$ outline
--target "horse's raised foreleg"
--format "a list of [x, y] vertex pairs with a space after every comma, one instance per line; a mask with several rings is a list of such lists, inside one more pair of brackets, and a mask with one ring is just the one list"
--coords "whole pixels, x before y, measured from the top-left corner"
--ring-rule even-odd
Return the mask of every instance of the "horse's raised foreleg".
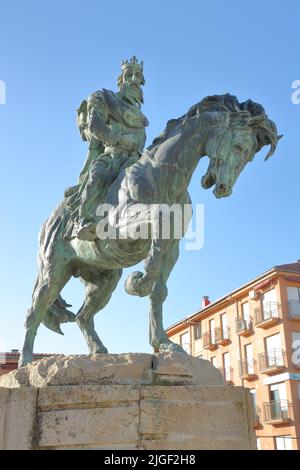
[[144, 263], [144, 273], [138, 271], [131, 274], [127, 279], [125, 285], [126, 292], [131, 295], [135, 295], [143, 297], [150, 294], [164, 267], [165, 261], [165, 255], [173, 244], [173, 240], [177, 241], [182, 238], [184, 226], [183, 223], [185, 220], [182, 216], [182, 204], [178, 204], [173, 208], [179, 211], [174, 213], [174, 217], [171, 216], [170, 208], [165, 209], [163, 204], [161, 205], [154, 205], [154, 209], [149, 209], [148, 229], [150, 229], [152, 238], [150, 249]]
[[48, 308], [53, 304], [58, 297], [61, 291], [72, 275], [71, 269], [67, 267], [63, 268], [60, 266], [54, 271], [51, 267], [43, 269], [39, 274], [37, 282], [35, 286], [32, 298], [32, 305], [27, 314], [25, 322], [25, 337], [19, 360], [19, 367], [23, 366], [31, 362], [35, 337], [38, 329]]
[[168, 337], [163, 326], [163, 303], [167, 297], [168, 291], [166, 284], [169, 276], [178, 258], [179, 252], [179, 240], [174, 240], [170, 245], [163, 258], [163, 265], [159, 277], [155, 282], [150, 295], [149, 331], [149, 340], [155, 352], [164, 351], [174, 351], [185, 352], [178, 344], [172, 342]]
[[81, 279], [86, 287], [86, 297], [82, 306], [78, 312], [76, 321], [84, 336], [88, 346], [90, 354], [101, 353], [106, 353], [108, 352], [95, 331], [94, 324], [94, 315], [105, 307], [109, 300], [119, 281], [122, 274], [122, 270], [106, 270], [98, 273], [92, 272], [88, 272], [82, 273]]
[[144, 265], [144, 273], [137, 271], [128, 276], [125, 283], [125, 288], [127, 293], [131, 295], [136, 295], [142, 297], [149, 295], [154, 285], [160, 274], [164, 261], [164, 254], [170, 244], [170, 240], [154, 239], [152, 241], [150, 250], [145, 260]]

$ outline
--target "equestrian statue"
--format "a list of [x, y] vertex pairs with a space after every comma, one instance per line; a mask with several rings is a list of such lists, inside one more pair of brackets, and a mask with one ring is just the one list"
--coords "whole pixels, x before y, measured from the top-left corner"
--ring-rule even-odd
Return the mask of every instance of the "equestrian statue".
[[[200, 159], [208, 155], [209, 164], [201, 183], [204, 189], [212, 188], [216, 198], [228, 197], [232, 192], [234, 185], [243, 169], [266, 144], [270, 147], [266, 160], [274, 153], [279, 139], [275, 123], [268, 118], [263, 106], [250, 100], [240, 103], [236, 97], [229, 94], [209, 96], [192, 106], [183, 116], [169, 121], [164, 131], [145, 150], [147, 119], [142, 112], [144, 76], [143, 65], [134, 57], [129, 61], [123, 61], [118, 83], [119, 89], [117, 93], [104, 89], [91, 94], [88, 99], [83, 101], [78, 109], [77, 122], [82, 139], [88, 142], [88, 155], [77, 184], [66, 189], [64, 198], [43, 225], [39, 235], [38, 274], [32, 297], [32, 304], [27, 313], [25, 324], [25, 337], [18, 366], [23, 366], [32, 361], [34, 342], [40, 323], [62, 335], [60, 324], [68, 322], [76, 322], [83, 334], [91, 354], [104, 354], [108, 352], [94, 328], [94, 316], [106, 306], [121, 277], [123, 268], [131, 267], [144, 260], [144, 272], [132, 272], [125, 282], [125, 291], [131, 295], [148, 296], [150, 301], [149, 326], [149, 341], [155, 352], [172, 351], [184, 352], [180, 345], [170, 341], [163, 327], [163, 304], [167, 296], [167, 281], [179, 256], [179, 243], [185, 232], [193, 213], [190, 209], [188, 220], [182, 221], [182, 237], [175, 236], [174, 220], [168, 237], [162, 235], [167, 213], [159, 210], [153, 211], [153, 207], [191, 207], [188, 186]], [[61, 291], [72, 277], [80, 278], [86, 289], [85, 300], [75, 315], [61, 296]]]

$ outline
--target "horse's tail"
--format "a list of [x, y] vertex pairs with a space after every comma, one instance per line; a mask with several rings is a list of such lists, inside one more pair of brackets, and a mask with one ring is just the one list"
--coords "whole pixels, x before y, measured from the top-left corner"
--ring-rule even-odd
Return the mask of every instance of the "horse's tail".
[[[63, 239], [64, 231], [69, 219], [69, 213], [63, 202], [52, 214], [42, 227], [39, 236], [39, 258], [40, 270], [42, 271], [44, 265], [47, 258], [51, 256], [51, 249], [53, 244], [59, 240]], [[59, 295], [53, 304], [49, 307], [44, 316], [42, 322], [46, 327], [53, 331], [63, 335], [63, 332], [61, 331], [60, 324], [70, 322], [76, 322], [76, 315], [66, 308], [72, 306], [66, 303], [64, 299]], [[38, 288], [39, 284], [39, 278], [38, 278], [35, 286], [34, 291]]]

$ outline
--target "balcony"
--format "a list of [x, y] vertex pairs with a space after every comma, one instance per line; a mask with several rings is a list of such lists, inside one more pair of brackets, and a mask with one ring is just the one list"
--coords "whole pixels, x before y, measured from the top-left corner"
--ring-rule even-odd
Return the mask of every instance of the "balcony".
[[216, 344], [224, 346], [228, 345], [231, 342], [230, 337], [230, 329], [228, 328], [224, 329], [220, 326], [215, 329], [215, 338]]
[[253, 323], [252, 318], [251, 316], [249, 320], [247, 320], [243, 318], [236, 318], [236, 332], [239, 336], [243, 336], [245, 337], [251, 335], [253, 332]]
[[300, 320], [300, 301], [296, 300], [289, 300], [288, 303], [288, 315], [289, 319], [294, 320]]
[[278, 399], [280, 400], [277, 400], [263, 403], [263, 407], [264, 421], [265, 423], [274, 424], [272, 425], [288, 423], [291, 418], [291, 411], [292, 403], [287, 400]]
[[280, 349], [274, 349], [272, 351], [258, 355], [259, 367], [259, 371], [265, 374], [271, 374], [276, 373], [285, 369], [287, 365], [286, 362], [286, 352]]
[[254, 310], [255, 318], [255, 326], [262, 328], [267, 328], [276, 324], [280, 322], [282, 316], [281, 311], [281, 305], [277, 302], [269, 302]]
[[228, 384], [232, 384], [234, 383], [233, 370], [231, 367], [221, 367], [217, 369], [221, 372], [225, 380]]
[[256, 361], [252, 359], [247, 359], [249, 360], [245, 360], [239, 361], [239, 372], [240, 378], [248, 380], [252, 380], [256, 378], [257, 378], [257, 365]]
[[214, 350], [218, 347], [215, 339], [211, 334], [207, 332], [208, 333], [203, 333], [202, 338], [203, 344], [203, 348], [206, 349], [213, 351]]

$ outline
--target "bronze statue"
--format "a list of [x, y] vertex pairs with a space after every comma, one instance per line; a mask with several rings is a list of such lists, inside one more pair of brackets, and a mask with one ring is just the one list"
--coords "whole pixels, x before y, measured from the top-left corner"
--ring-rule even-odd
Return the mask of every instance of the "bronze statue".
[[[149, 296], [150, 302], [149, 335], [151, 344], [155, 351], [183, 351], [182, 347], [170, 341], [163, 327], [162, 307], [167, 295], [167, 281], [179, 255], [179, 239], [172, 233], [168, 239], [160, 235], [165, 213], [158, 211], [154, 218], [152, 207], [163, 205], [183, 207], [191, 202], [187, 189], [193, 173], [200, 159], [208, 155], [210, 162], [206, 173], [202, 179], [202, 187], [206, 189], [214, 186], [213, 194], [218, 198], [229, 196], [238, 177], [247, 164], [263, 146], [270, 145], [269, 157], [274, 153], [279, 139], [275, 123], [268, 118], [262, 106], [249, 100], [241, 104], [233, 95], [209, 96], [190, 108], [182, 117], [169, 121], [163, 133], [139, 156], [143, 146], [146, 121], [139, 112], [137, 87], [136, 94], [128, 99], [136, 111], [131, 117], [137, 120], [137, 125], [127, 128], [121, 118], [107, 127], [107, 118], [113, 110], [124, 118], [127, 104], [117, 109], [118, 99], [110, 106], [115, 97], [110, 92], [93, 95], [83, 110], [81, 130], [83, 137], [90, 141], [89, 159], [81, 175], [81, 183], [89, 175], [81, 193], [77, 187], [74, 193], [78, 196], [74, 216], [74, 202], [70, 193], [53, 212], [42, 227], [39, 239], [39, 271], [25, 325], [25, 338], [19, 364], [21, 366], [31, 362], [35, 337], [40, 323], [61, 334], [60, 323], [76, 321], [84, 336], [91, 354], [108, 352], [94, 329], [94, 315], [105, 307], [120, 279], [123, 268], [133, 266], [144, 259], [144, 272], [134, 272], [126, 279], [125, 288], [130, 295]], [[59, 295], [72, 276], [79, 277], [86, 287], [86, 298], [76, 315], [67, 309], [68, 305]], [[97, 229], [103, 221], [103, 215], [93, 214], [95, 205], [105, 202], [111, 208], [106, 219], [107, 225], [116, 229], [117, 236], [103, 238]], [[84, 220], [77, 234], [72, 228], [78, 216], [82, 218], [94, 217], [91, 241], [81, 239], [81, 230], [90, 223]], [[99, 180], [99, 194], [89, 206], [89, 184], [92, 192]], [[131, 227], [137, 228], [149, 237], [138, 237], [131, 235]], [[116, 169], [108, 163], [106, 170], [107, 159], [111, 162], [117, 161]], [[124, 96], [128, 98], [126, 78]], [[131, 212], [137, 205], [140, 210]], [[105, 174], [105, 182], [100, 179]], [[96, 174], [94, 183], [94, 165]]]

